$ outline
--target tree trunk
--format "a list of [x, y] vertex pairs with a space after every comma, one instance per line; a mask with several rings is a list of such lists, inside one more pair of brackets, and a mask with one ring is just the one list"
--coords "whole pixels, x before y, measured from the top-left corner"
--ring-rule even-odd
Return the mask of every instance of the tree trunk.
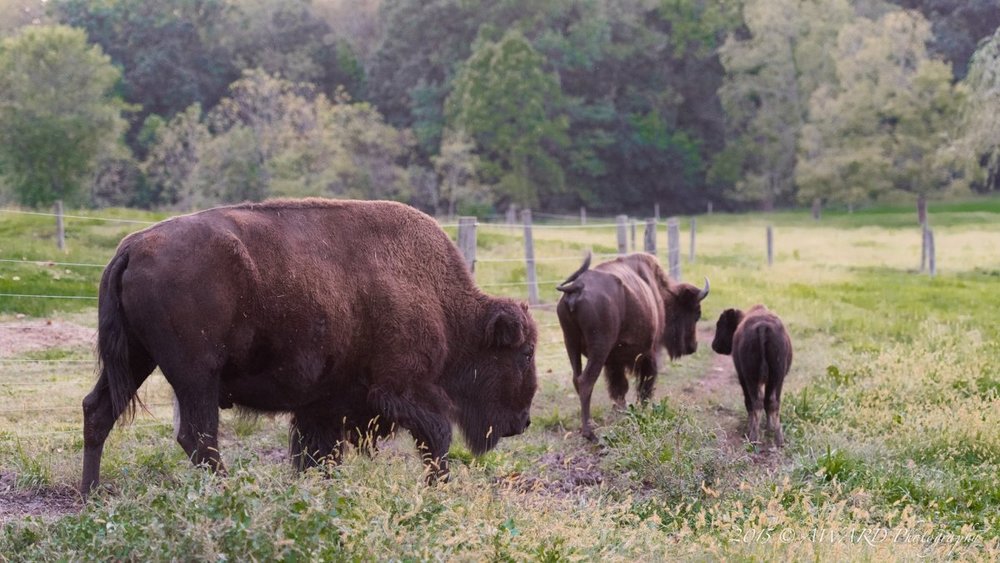
[[926, 196], [923, 194], [918, 194], [917, 205], [918, 223], [921, 225], [925, 225], [927, 221], [927, 205]]
[[812, 216], [814, 220], [819, 220], [821, 216], [822, 201], [819, 197], [813, 199], [812, 206]]

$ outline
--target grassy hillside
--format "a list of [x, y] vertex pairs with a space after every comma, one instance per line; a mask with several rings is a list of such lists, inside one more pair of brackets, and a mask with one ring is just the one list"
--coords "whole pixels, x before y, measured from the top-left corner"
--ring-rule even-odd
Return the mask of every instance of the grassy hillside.
[[[541, 330], [538, 360], [540, 387], [527, 434], [501, 441], [498, 449], [476, 460], [456, 441], [452, 482], [429, 488], [420, 483], [420, 463], [405, 432], [388, 442], [374, 458], [353, 454], [329, 476], [294, 474], [284, 456], [287, 422], [284, 417], [246, 419], [224, 412], [221, 449], [231, 475], [221, 479], [192, 468], [171, 436], [169, 388], [157, 374], [140, 390], [150, 410], [132, 425], [114, 429], [105, 448], [103, 476], [111, 490], [82, 508], [69, 491], [79, 483], [82, 447], [80, 401], [93, 381], [88, 345], [79, 342], [0, 357], [0, 490], [20, 512], [0, 507], [0, 559], [437, 559], [492, 560], [825, 559], [911, 560], [922, 557], [996, 560], [1000, 555], [1000, 327], [995, 318], [1000, 286], [1000, 200], [931, 206], [940, 275], [919, 275], [920, 237], [912, 208], [884, 208], [849, 214], [828, 213], [817, 223], [805, 213], [699, 216], [697, 257], [688, 262], [687, 220], [682, 220], [683, 278], [697, 283], [707, 275], [713, 284], [699, 328], [703, 342], [696, 354], [663, 366], [652, 406], [614, 413], [601, 382], [594, 393], [600, 445], [591, 445], [578, 437], [579, 409], [555, 316], [549, 307], [532, 310]], [[783, 317], [792, 335], [796, 357], [786, 385], [782, 412], [788, 444], [784, 451], [750, 451], [741, 439], [746, 417], [729, 358], [716, 356], [708, 346], [718, 314], [725, 308], [763, 302]], [[539, 281], [556, 282], [575, 270], [584, 252], [614, 253], [614, 228], [540, 228], [534, 232]], [[486, 291], [524, 297], [521, 229], [481, 225], [476, 278]], [[0, 262], [0, 293], [95, 295], [100, 268]], [[47, 218], [0, 215], [0, 259], [56, 260]], [[143, 225], [84, 221], [68, 224], [69, 251], [60, 262], [104, 264], [122, 235]], [[94, 302], [0, 298], [5, 330], [19, 313], [94, 326]], [[775, 225], [775, 265], [766, 266], [763, 229]], [[555, 302], [554, 283], [543, 284], [542, 299]], [[666, 235], [660, 230], [660, 259], [665, 262]], [[118, 210], [136, 221], [159, 218]]]

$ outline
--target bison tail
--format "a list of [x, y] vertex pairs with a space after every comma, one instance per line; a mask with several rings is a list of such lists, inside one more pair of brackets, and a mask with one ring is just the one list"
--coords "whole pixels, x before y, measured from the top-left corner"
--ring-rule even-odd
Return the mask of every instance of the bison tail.
[[137, 391], [131, 370], [125, 312], [121, 301], [122, 277], [129, 260], [127, 251], [123, 249], [116, 254], [103, 273], [100, 285], [98, 309], [98, 368], [105, 378], [116, 419], [124, 413], [126, 422], [134, 417]]
[[592, 252], [588, 251], [583, 263], [580, 268], [572, 274], [563, 282], [556, 289], [560, 291], [568, 293], [582, 289], [582, 284], [578, 285], [574, 283], [580, 275], [589, 269], [592, 257]]
[[756, 329], [756, 340], [759, 347], [760, 361], [760, 372], [761, 382], [765, 382], [770, 380], [770, 368], [767, 357], [768, 351], [768, 329], [764, 326], [758, 326]]

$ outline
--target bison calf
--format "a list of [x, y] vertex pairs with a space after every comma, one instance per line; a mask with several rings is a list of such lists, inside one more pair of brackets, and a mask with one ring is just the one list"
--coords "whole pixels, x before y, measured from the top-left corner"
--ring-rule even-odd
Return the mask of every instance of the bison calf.
[[[589, 254], [579, 269], [556, 289], [564, 293], [556, 308], [573, 374], [573, 383], [581, 401], [582, 433], [587, 439], [595, 440], [590, 418], [590, 401], [594, 385], [603, 368], [608, 381], [609, 393], [616, 406], [624, 407], [628, 384], [626, 370], [637, 374], [638, 399], [644, 402], [652, 396], [657, 370], [659, 348], [665, 347], [671, 359], [693, 353], [697, 350], [696, 324], [701, 314], [701, 302], [709, 293], [709, 284], [706, 278], [704, 288], [670, 281], [653, 255], [637, 253], [600, 264], [591, 270]], [[581, 364], [581, 354], [589, 358], [585, 368]]]
[[767, 409], [767, 427], [774, 432], [776, 446], [781, 447], [785, 444], [780, 419], [780, 400], [783, 381], [791, 366], [793, 353], [790, 337], [779, 317], [762, 305], [755, 305], [746, 312], [736, 309], [727, 309], [720, 315], [712, 347], [719, 354], [732, 355], [735, 368], [742, 388], [748, 416], [748, 440], [757, 445], [761, 410]]

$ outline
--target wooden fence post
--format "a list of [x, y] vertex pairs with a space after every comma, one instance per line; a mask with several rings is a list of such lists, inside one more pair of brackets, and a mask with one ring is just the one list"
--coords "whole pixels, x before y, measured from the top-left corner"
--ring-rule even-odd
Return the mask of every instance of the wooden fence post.
[[690, 243], [689, 258], [689, 262], [694, 263], [696, 254], [696, 218], [691, 216], [690, 229]]
[[63, 204], [62, 200], [56, 200], [54, 206], [54, 210], [56, 218], [56, 239], [58, 250], [65, 250], [65, 235], [63, 211]]
[[768, 225], [766, 230], [767, 248], [767, 256], [768, 266], [773, 266], [773, 230], [772, 225]]
[[634, 253], [637, 249], [636, 244], [636, 222], [633, 218], [629, 220], [630, 226], [630, 251]]
[[660, 205], [657, 201], [657, 203], [654, 203], [654, 219], [658, 222], [660, 219]]
[[506, 223], [509, 225], [515, 225], [517, 218], [516, 205], [510, 204], [506, 212]]
[[586, 207], [582, 206], [580, 208], [580, 224], [582, 225], [586, 225], [587, 219]]
[[813, 199], [811, 211], [812, 213], [812, 217], [814, 220], [818, 220], [821, 218], [822, 202], [821, 198], [818, 197]]
[[668, 255], [669, 273], [670, 277], [677, 281], [681, 281], [681, 269], [679, 257], [680, 256], [679, 241], [679, 223], [677, 217], [672, 217], [667, 220], [668, 240]]
[[627, 252], [627, 228], [626, 224], [627, 220], [627, 215], [619, 215], [616, 217], [617, 227], [617, 249], [619, 255], [625, 255]]
[[653, 255], [656, 256], [656, 246], [657, 224], [657, 220], [654, 218], [650, 218], [645, 221], [644, 242], [644, 251]]
[[477, 221], [475, 217], [469, 217], [459, 217], [458, 228], [458, 246], [464, 258], [470, 273], [475, 274]]
[[535, 264], [532, 229], [532, 217], [530, 209], [525, 209], [520, 212], [524, 226], [525, 257], [526, 263], [526, 274], [528, 286], [528, 294], [529, 304], [536, 306], [539, 302], [538, 287]]
[[920, 272], [925, 272], [927, 269], [928, 247], [928, 225], [925, 223], [921, 225], [921, 253]]
[[936, 260], [935, 245], [933, 229], [928, 228], [926, 232], [927, 234], [927, 243], [928, 265], [929, 275], [933, 277], [936, 275]]
[[710, 215], [713, 213], [713, 205], [712, 201], [708, 201], [707, 204], [707, 214]]

